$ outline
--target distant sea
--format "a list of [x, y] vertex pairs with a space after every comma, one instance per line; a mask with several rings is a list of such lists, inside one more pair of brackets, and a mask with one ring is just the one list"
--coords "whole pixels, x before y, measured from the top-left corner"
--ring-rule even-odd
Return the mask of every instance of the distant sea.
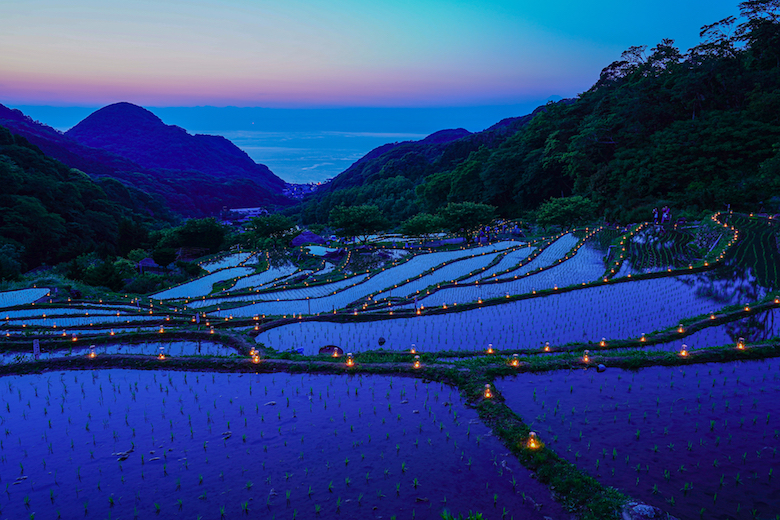
[[[316, 108], [196, 107], [145, 107], [159, 117], [164, 123], [180, 126], [192, 134], [207, 134], [224, 136], [243, 150], [256, 162], [266, 165], [276, 174], [289, 183], [305, 183], [322, 182], [339, 174], [371, 150], [386, 143], [401, 141], [419, 140], [439, 130], [461, 128], [474, 132], [481, 131], [506, 118], [526, 115], [549, 100], [558, 100], [560, 96], [552, 96], [546, 100], [530, 101], [520, 104], [476, 107], [391, 108]], [[34, 119], [65, 132], [100, 107], [17, 106], [11, 108], [17, 108]]]
[[311, 183], [322, 182], [341, 173], [371, 150], [386, 143], [423, 139], [428, 134], [408, 133], [385, 133], [328, 131], [308, 132], [304, 131], [288, 132], [248, 131], [244, 130], [232, 131], [198, 130], [191, 133], [216, 134], [224, 136], [244, 151], [256, 162], [265, 164], [278, 176], [290, 183]]

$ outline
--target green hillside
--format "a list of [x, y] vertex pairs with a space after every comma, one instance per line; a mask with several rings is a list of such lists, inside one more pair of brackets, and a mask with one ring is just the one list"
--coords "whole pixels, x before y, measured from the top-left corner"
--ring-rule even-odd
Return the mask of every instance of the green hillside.
[[74, 258], [87, 252], [96, 252], [103, 256], [121, 254], [143, 245], [148, 235], [147, 225], [168, 217], [167, 210], [146, 194], [109, 180], [102, 185], [96, 183], [85, 174], [45, 155], [23, 137], [11, 134], [6, 128], [0, 126], [0, 183], [3, 187], [0, 199], [0, 278], [12, 276], [20, 271], [45, 263], [51, 265]]
[[503, 216], [524, 216], [552, 197], [582, 196], [593, 201], [606, 219], [627, 222], [649, 218], [653, 207], [665, 205], [695, 213], [705, 209], [720, 209], [730, 203], [734, 209], [780, 209], [780, 6], [775, 1], [759, 0], [740, 4], [741, 19], [730, 18], [701, 29], [702, 43], [683, 54], [669, 39], [651, 48], [633, 47], [602, 71], [599, 81], [576, 99], [550, 104], [537, 111], [527, 124], [510, 126], [511, 133], [502, 135], [491, 129], [443, 144], [419, 142], [382, 150], [360, 162], [360, 183], [346, 182], [341, 177], [356, 178], [355, 166], [335, 179], [330, 187], [306, 201], [300, 210], [303, 222], [325, 222], [331, 208], [340, 204], [375, 204], [394, 222], [399, 222], [420, 211], [434, 212], [449, 202], [476, 202], [494, 205]]

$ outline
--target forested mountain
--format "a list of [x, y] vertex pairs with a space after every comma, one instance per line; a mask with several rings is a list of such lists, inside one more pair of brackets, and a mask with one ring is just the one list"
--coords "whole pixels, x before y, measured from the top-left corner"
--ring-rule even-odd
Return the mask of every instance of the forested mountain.
[[[106, 255], [123, 254], [136, 247], [145, 247], [149, 226], [163, 222], [143, 216], [129, 202], [146, 210], [153, 207], [158, 215], [165, 216], [166, 210], [155, 206], [155, 201], [143, 193], [133, 192], [113, 181], [100, 185], [85, 174], [43, 154], [40, 149], [21, 136], [15, 135], [0, 125], [0, 264], [0, 271], [18, 271], [37, 266], [42, 263], [54, 264], [93, 251]], [[10, 262], [17, 264], [12, 270], [9, 266]], [[0, 272], [0, 279], [8, 273]]]
[[167, 125], [150, 111], [129, 103], [116, 103], [97, 110], [64, 134], [86, 146], [107, 150], [148, 169], [198, 171], [216, 177], [230, 179], [241, 177], [252, 181], [275, 192], [280, 192], [284, 187], [285, 182], [270, 171], [267, 166], [255, 163], [249, 156], [224, 137], [207, 135], [191, 135], [178, 126]]
[[[81, 137], [97, 144], [105, 144], [109, 149], [84, 144], [50, 127], [34, 121], [19, 111], [0, 105], [0, 123], [38, 147], [46, 154], [86, 173], [119, 196], [129, 197], [129, 201], [137, 206], [145, 197], [130, 196], [137, 190], [150, 194], [154, 203], [145, 208], [135, 207], [150, 214], [169, 209], [183, 216], [194, 217], [214, 215], [224, 207], [248, 207], [268, 205], [287, 205], [291, 202], [281, 194], [282, 181], [262, 165], [256, 164], [228, 140], [217, 136], [192, 136], [179, 128], [166, 125], [149, 112], [133, 105], [120, 104], [119, 110], [107, 110], [108, 119], [116, 118], [118, 113], [128, 115], [127, 121], [117, 120], [117, 124], [128, 134], [125, 144], [118, 143], [119, 134], [109, 126], [104, 128], [110, 137], [102, 140], [96, 134], [98, 125], [107, 122], [103, 116], [83, 127]], [[121, 155], [110, 150], [111, 146], [126, 155]], [[208, 170], [189, 169], [201, 165]], [[146, 135], [133, 129], [148, 131]], [[203, 161], [198, 164], [197, 157], [202, 157]]]
[[375, 204], [396, 223], [409, 217], [424, 209], [416, 194], [416, 188], [434, 173], [445, 171], [451, 171], [474, 153], [488, 149], [493, 149], [529, 122], [533, 116], [528, 116], [507, 119], [480, 133], [470, 133], [464, 129], [444, 130], [434, 133], [422, 140], [386, 144], [371, 151], [326, 185], [294, 211], [299, 211], [302, 223], [326, 222], [331, 209], [340, 205]]
[[731, 17], [701, 29], [702, 43], [683, 54], [667, 39], [650, 49], [634, 46], [602, 71], [599, 81], [575, 100], [548, 104], [530, 117], [442, 144], [406, 143], [379, 148], [334, 179], [327, 188], [306, 201], [300, 211], [304, 222], [326, 222], [330, 209], [340, 204], [375, 204], [396, 223], [419, 211], [433, 212], [449, 202], [469, 201], [494, 205], [502, 215], [515, 216], [527, 213], [549, 198], [577, 195], [591, 199], [608, 220], [633, 221], [648, 218], [652, 207], [666, 204], [691, 211], [723, 208], [726, 203], [741, 209], [759, 208], [763, 204], [780, 212], [780, 4], [774, 0], [753, 0], [740, 4], [740, 20]]

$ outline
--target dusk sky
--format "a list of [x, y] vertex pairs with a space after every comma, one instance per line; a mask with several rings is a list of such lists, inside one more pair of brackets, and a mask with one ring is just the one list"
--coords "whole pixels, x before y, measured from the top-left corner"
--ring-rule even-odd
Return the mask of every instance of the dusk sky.
[[666, 37], [675, 39], [682, 51], [698, 43], [699, 27], [738, 12], [736, 1], [611, 0], [599, 2], [494, 0], [478, 2], [429, 0], [331, 1], [183, 0], [29, 0], [4, 3], [0, 10], [0, 104], [15, 105], [98, 106], [122, 100], [146, 106], [167, 106], [348, 107], [415, 107], [511, 105], [555, 95], [570, 97], [592, 86], [602, 68], [617, 58], [630, 45], [654, 45]]

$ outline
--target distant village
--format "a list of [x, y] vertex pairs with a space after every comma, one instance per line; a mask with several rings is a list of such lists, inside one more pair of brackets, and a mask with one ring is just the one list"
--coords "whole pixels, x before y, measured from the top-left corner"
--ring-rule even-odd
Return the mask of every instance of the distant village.
[[[219, 219], [224, 224], [232, 225], [241, 224], [247, 222], [253, 218], [265, 216], [269, 215], [269, 211], [264, 207], [236, 208], [231, 208], [223, 207]], [[301, 200], [306, 196], [316, 192], [316, 191], [329, 183], [333, 179], [327, 179], [326, 181], [316, 183], [296, 184], [286, 183], [282, 193], [289, 198], [297, 200]]]

